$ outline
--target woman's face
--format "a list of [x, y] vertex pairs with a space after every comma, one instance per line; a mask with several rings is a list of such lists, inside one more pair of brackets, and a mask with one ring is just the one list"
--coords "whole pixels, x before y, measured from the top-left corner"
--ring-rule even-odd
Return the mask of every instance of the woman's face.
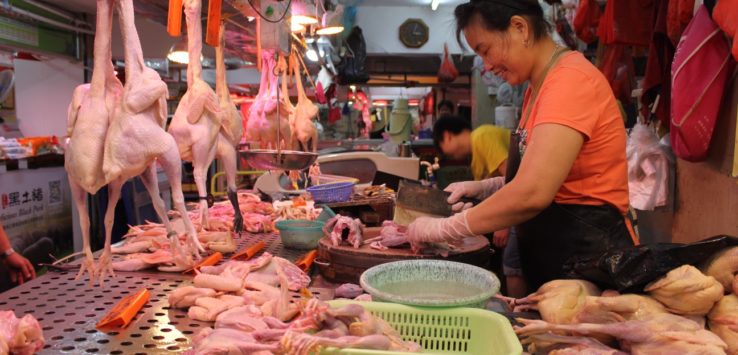
[[[530, 48], [533, 40], [528, 35], [528, 24], [522, 17], [512, 16], [510, 25], [506, 31], [491, 31], [485, 28], [480, 18], [476, 18], [463, 30], [467, 43], [484, 61], [486, 71], [489, 71], [500, 77], [510, 84], [514, 85], [521, 84], [529, 79], [533, 62]], [[528, 47], [524, 46], [527, 41]]]

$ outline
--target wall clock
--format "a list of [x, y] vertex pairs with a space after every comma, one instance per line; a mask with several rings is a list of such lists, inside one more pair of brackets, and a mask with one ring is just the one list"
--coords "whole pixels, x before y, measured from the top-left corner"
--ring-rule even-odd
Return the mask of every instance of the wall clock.
[[419, 48], [429, 41], [429, 27], [420, 19], [407, 19], [399, 28], [399, 39], [407, 48]]

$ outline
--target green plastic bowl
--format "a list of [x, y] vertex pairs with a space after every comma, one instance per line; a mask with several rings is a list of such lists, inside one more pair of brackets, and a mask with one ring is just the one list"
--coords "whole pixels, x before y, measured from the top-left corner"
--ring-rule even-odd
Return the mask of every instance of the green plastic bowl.
[[322, 208], [322, 210], [316, 220], [326, 223], [328, 220], [332, 218], [336, 215], [334, 211], [329, 207], [326, 205], [322, 204], [317, 207]]
[[307, 250], [317, 248], [319, 240], [324, 236], [323, 230], [324, 222], [320, 221], [298, 220], [283, 220], [276, 222], [275, 226], [280, 231], [280, 235], [283, 245], [287, 248]]
[[363, 289], [370, 294], [375, 301], [397, 303], [416, 306], [437, 307], [467, 307], [484, 308], [490, 297], [499, 292], [500, 281], [492, 272], [472, 265], [442, 260], [405, 260], [377, 265], [365, 271], [360, 278], [360, 283]]

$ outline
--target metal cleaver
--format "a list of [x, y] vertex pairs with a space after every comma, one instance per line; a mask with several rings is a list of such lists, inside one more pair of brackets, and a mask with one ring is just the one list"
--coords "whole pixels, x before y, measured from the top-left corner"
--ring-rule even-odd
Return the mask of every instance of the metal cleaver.
[[[396, 196], [396, 203], [394, 211], [393, 221], [400, 225], [407, 226], [417, 218], [422, 216], [437, 217], [450, 217], [453, 213], [451, 206], [446, 202], [451, 193], [434, 188], [424, 186], [417, 183], [401, 180]], [[477, 203], [480, 202], [475, 199], [462, 198], [462, 201]]]

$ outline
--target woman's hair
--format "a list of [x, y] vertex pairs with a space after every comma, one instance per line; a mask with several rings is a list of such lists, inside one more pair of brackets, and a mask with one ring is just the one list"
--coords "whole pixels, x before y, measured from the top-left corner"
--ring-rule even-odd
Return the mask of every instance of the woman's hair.
[[533, 31], [534, 39], [537, 40], [548, 34], [551, 30], [551, 24], [545, 20], [542, 9], [537, 0], [471, 0], [470, 2], [463, 4], [457, 6], [455, 10], [456, 25], [456, 35], [458, 43], [463, 47], [461, 36], [462, 31], [468, 26], [478, 14], [485, 28], [492, 31], [505, 31], [509, 27], [512, 17], [517, 15], [525, 18], [528, 22]]

